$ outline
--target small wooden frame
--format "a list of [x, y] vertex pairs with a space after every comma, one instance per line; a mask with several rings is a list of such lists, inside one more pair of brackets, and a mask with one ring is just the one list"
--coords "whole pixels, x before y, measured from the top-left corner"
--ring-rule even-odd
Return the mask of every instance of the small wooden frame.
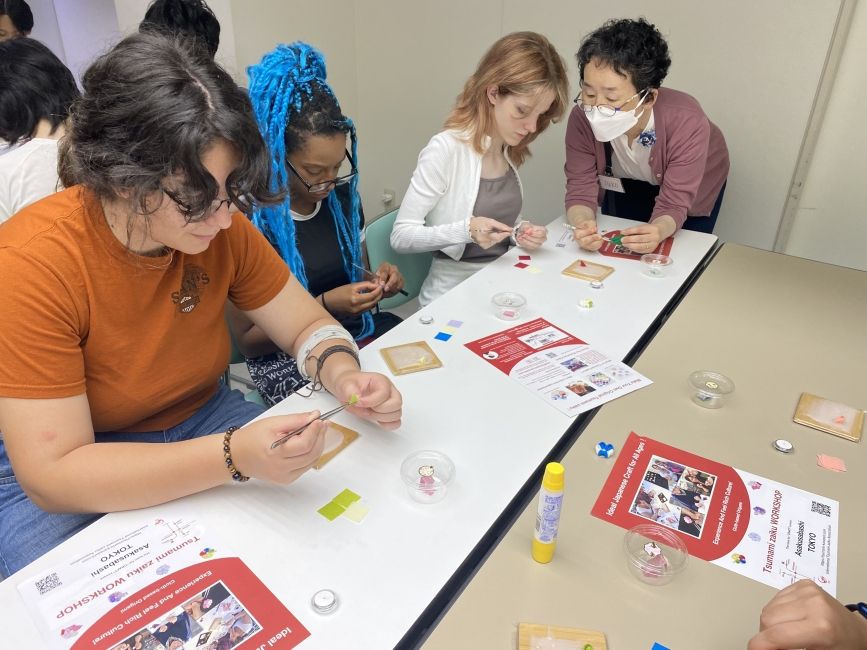
[[809, 393], [802, 393], [793, 418], [794, 422], [855, 442], [861, 442], [864, 415], [863, 411], [850, 406], [828, 400]]
[[534, 650], [538, 647], [555, 647], [551, 644], [543, 645], [548, 639], [573, 642], [579, 650], [584, 650], [587, 645], [591, 646], [593, 650], [607, 650], [605, 635], [598, 631], [575, 628], [553, 626], [541, 624], [520, 623], [518, 627], [518, 650]]
[[562, 271], [564, 275], [590, 281], [601, 281], [616, 270], [612, 267], [585, 260], [579, 259], [572, 263]]
[[396, 376], [442, 367], [442, 363], [428, 344], [424, 340], [381, 349], [380, 352], [392, 373]]

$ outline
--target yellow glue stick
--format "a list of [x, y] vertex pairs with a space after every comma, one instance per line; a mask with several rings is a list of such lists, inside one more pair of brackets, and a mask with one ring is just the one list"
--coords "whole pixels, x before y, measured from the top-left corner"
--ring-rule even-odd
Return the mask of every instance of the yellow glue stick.
[[553, 559], [562, 505], [564, 485], [564, 474], [565, 470], [562, 464], [551, 461], [546, 466], [539, 498], [534, 537], [532, 543], [532, 556], [535, 561], [542, 563], [548, 563]]

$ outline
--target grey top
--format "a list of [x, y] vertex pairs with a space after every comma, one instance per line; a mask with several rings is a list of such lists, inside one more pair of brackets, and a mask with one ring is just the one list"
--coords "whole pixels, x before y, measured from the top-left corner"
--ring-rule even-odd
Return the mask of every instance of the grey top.
[[[514, 170], [510, 167], [506, 174], [497, 178], [481, 178], [477, 195], [472, 214], [476, 216], [483, 216], [494, 219], [511, 227], [515, 225], [522, 208], [522, 199], [520, 185]], [[485, 250], [474, 242], [466, 245], [461, 261], [477, 263], [486, 263], [498, 258], [508, 250], [510, 245], [509, 238]]]

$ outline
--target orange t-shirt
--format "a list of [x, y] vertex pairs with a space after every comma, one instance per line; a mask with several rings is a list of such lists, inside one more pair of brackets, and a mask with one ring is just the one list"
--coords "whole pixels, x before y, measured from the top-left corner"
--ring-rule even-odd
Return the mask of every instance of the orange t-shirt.
[[27, 207], [0, 226], [0, 396], [19, 398], [62, 398], [87, 393], [95, 432], [164, 430], [185, 421], [216, 393], [219, 378], [228, 365], [230, 344], [224, 314], [227, 298], [243, 311], [262, 307], [277, 295], [289, 278], [289, 269], [266, 240], [241, 213], [234, 216], [231, 227], [219, 233], [205, 252], [191, 256], [178, 251], [159, 257], [143, 257], [130, 252], [110, 231], [97, 198], [89, 191], [77, 185]]

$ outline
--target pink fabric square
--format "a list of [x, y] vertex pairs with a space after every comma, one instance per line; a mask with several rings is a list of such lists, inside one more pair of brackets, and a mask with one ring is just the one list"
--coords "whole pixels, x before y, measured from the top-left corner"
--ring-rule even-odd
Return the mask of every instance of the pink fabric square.
[[516, 268], [523, 269], [528, 267], [529, 265], [525, 263], [521, 262], [519, 262], [514, 265]]
[[530, 260], [531, 258], [531, 256], [527, 255], [519, 255], [518, 258], [520, 260]]
[[843, 459], [836, 457], [823, 454], [819, 454], [817, 457], [817, 464], [822, 467], [837, 472], [843, 472], [847, 471], [846, 465]]

